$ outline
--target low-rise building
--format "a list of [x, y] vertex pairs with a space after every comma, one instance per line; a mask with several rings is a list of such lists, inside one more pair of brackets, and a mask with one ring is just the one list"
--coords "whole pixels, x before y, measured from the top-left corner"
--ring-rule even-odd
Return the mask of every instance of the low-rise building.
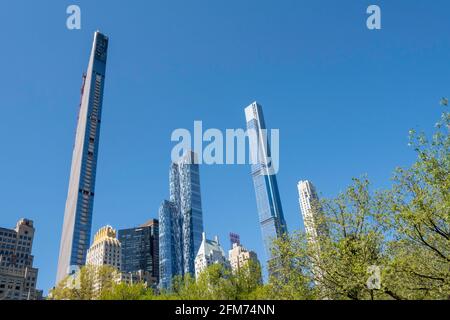
[[7, 300], [37, 300], [42, 299], [42, 291], [36, 289], [38, 273], [38, 269], [33, 267], [34, 256], [31, 254], [35, 230], [33, 225], [33, 221], [26, 219], [21, 219], [17, 224], [15, 229], [0, 228], [0, 299]]

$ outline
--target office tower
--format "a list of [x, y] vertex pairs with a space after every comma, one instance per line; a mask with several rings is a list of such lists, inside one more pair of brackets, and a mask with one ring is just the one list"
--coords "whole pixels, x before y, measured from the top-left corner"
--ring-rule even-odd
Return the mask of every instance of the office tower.
[[178, 163], [171, 163], [169, 185], [170, 183], [170, 201], [164, 201], [159, 210], [160, 232], [160, 286], [166, 289], [170, 288], [174, 276], [178, 275], [195, 274], [195, 258], [202, 241], [203, 223], [199, 168], [197, 156], [194, 152], [189, 152]]
[[257, 254], [253, 251], [249, 251], [242, 246], [242, 245], [235, 243], [232, 248], [229, 252], [229, 260], [233, 273], [237, 273], [238, 272], [250, 262], [251, 262], [256, 265], [259, 265], [259, 261], [257, 257]]
[[272, 255], [272, 241], [288, 232], [284, 217], [278, 188], [276, 176], [271, 169], [271, 154], [265, 122], [261, 106], [255, 102], [248, 106], [245, 110], [248, 131], [250, 138], [252, 131], [257, 139], [254, 142], [250, 141], [250, 152], [254, 158], [258, 155], [256, 162], [252, 163], [251, 167], [256, 197], [260, 223], [265, 250], [267, 255], [270, 259]]
[[86, 264], [93, 266], [111, 266], [120, 271], [121, 269], [121, 244], [116, 237], [116, 231], [110, 226], [105, 226], [100, 229], [96, 234], [92, 246], [88, 249], [87, 256], [87, 260]]
[[108, 44], [108, 38], [97, 31], [95, 34], [87, 72], [84, 77], [81, 92], [81, 100], [72, 159], [71, 171], [62, 232], [56, 282], [58, 283], [68, 275], [73, 273], [81, 266], [85, 264], [87, 251], [90, 243], [92, 218], [95, 192], [95, 181], [99, 142], [101, 118]]
[[38, 300], [42, 298], [42, 291], [36, 290], [36, 286], [38, 273], [38, 269], [33, 267], [33, 262], [32, 247], [35, 230], [33, 226], [33, 221], [25, 219], [21, 219], [16, 225], [15, 229], [0, 228], [0, 300]]
[[321, 228], [324, 224], [319, 221], [317, 215], [320, 209], [319, 199], [316, 190], [314, 186], [311, 182], [307, 181], [299, 181], [298, 186], [299, 201], [305, 229], [308, 240], [312, 243], [317, 244]]
[[230, 240], [231, 248], [233, 248], [234, 244], [240, 245], [240, 238], [239, 234], [234, 233], [230, 233], [229, 236]]
[[118, 238], [121, 244], [122, 256], [121, 270], [123, 273], [141, 275], [136, 278], [147, 279], [151, 282], [145, 281], [150, 285], [155, 286], [159, 281], [159, 223], [157, 219], [153, 219], [136, 228], [123, 229], [118, 231]]
[[195, 275], [197, 279], [199, 276], [205, 269], [214, 264], [221, 264], [227, 268], [229, 267], [229, 263], [225, 256], [224, 251], [220, 244], [217, 235], [214, 240], [210, 240], [206, 239], [206, 234], [202, 232], [202, 241], [199, 249], [195, 259]]

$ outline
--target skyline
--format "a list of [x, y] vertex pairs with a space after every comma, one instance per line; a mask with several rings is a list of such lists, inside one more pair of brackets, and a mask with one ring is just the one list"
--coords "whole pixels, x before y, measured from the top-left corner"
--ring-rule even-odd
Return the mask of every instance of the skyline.
[[[98, 21], [87, 20], [78, 34], [65, 30], [57, 9], [49, 8], [48, 19], [31, 31], [27, 22], [15, 29], [14, 33], [27, 29], [32, 35], [25, 45], [5, 34], [10, 47], [19, 49], [4, 53], [6, 77], [0, 81], [5, 91], [0, 143], [6, 151], [0, 161], [3, 180], [0, 226], [12, 228], [20, 217], [28, 217], [36, 222], [36, 238], [34, 248], [35, 264], [40, 270], [38, 287], [47, 291], [55, 273], [57, 256], [54, 241], [58, 242], [67, 187], [80, 75], [85, 65], [87, 48], [95, 25], [114, 39], [107, 90], [108, 110], [105, 115], [109, 122], [103, 127], [98, 190], [92, 232], [109, 223], [118, 229], [136, 226], [156, 216], [161, 199], [167, 198], [167, 168], [170, 161], [170, 132], [177, 127], [191, 127], [194, 120], [205, 118], [208, 127], [246, 127], [241, 109], [253, 100], [261, 100], [272, 128], [281, 128], [281, 161], [279, 182], [287, 223], [293, 231], [301, 227], [296, 186], [299, 179], [310, 179], [325, 196], [333, 196], [349, 184], [351, 178], [367, 172], [377, 188], [387, 185], [396, 165], [409, 165], [416, 156], [407, 146], [407, 133], [410, 128], [429, 129], [440, 110], [436, 106], [440, 98], [448, 92], [449, 70], [445, 63], [449, 47], [442, 31], [449, 28], [441, 13], [447, 5], [437, 5], [428, 24], [422, 19], [417, 27], [408, 25], [408, 20], [419, 16], [421, 5], [407, 3], [412, 12], [405, 18], [401, 4], [383, 4], [384, 10], [394, 9], [398, 23], [387, 13], [384, 26], [394, 31], [368, 34], [356, 17], [344, 23], [341, 30], [313, 29], [318, 40], [300, 31], [306, 26], [316, 26], [300, 11], [302, 7], [289, 1], [289, 6], [281, 3], [273, 18], [264, 2], [255, 14], [256, 19], [268, 19], [275, 31], [260, 23], [261, 32], [269, 36], [263, 39], [251, 28], [236, 38], [237, 48], [231, 46], [239, 28], [230, 25], [247, 26], [243, 19], [250, 5], [244, 4], [239, 16], [232, 18], [229, 8], [219, 15], [220, 4], [209, 17], [199, 4], [194, 6], [203, 21], [222, 17], [217, 25], [211, 24], [212, 32], [195, 25], [186, 30], [172, 29], [152, 14], [150, 22], [130, 22], [130, 26], [113, 26], [117, 4], [112, 4]], [[254, 193], [248, 166], [219, 167], [204, 166], [202, 172], [205, 225], [209, 234], [218, 234], [223, 240], [230, 231], [239, 233], [247, 247], [261, 254], [262, 250]], [[215, 42], [208, 46], [192, 34], [195, 30], [208, 40], [214, 31], [230, 48]], [[173, 46], [150, 30], [159, 24], [164, 25], [166, 34], [180, 42]], [[132, 29], [150, 31], [151, 46], [140, 47], [139, 34], [130, 33]], [[46, 16], [36, 4], [27, 4], [20, 23], [36, 12]], [[337, 7], [331, 10], [341, 17], [353, 16], [352, 6], [344, 5], [345, 10]], [[194, 43], [181, 55], [172, 50], [188, 45], [182, 38], [187, 34]], [[314, 17], [330, 17], [315, 4], [310, 4], [307, 12], [318, 12]], [[85, 12], [100, 10], [102, 4], [80, 3]], [[2, 33], [16, 25], [6, 16], [2, 21]], [[56, 37], [60, 40], [54, 52], [48, 52], [46, 48]], [[22, 52], [29, 52], [31, 46], [41, 59], [31, 56], [24, 60]], [[349, 30], [355, 30], [348, 45], [341, 44]], [[142, 17], [136, 8], [131, 8], [130, 17]], [[221, 219], [231, 214], [239, 223]], [[190, 20], [182, 16], [178, 23], [183, 26]], [[285, 11], [287, 7], [292, 9], [301, 19]], [[332, 66], [326, 59], [333, 59], [341, 66]], [[166, 18], [173, 15], [162, 5]], [[23, 12], [20, 2], [11, 6]], [[57, 86], [59, 90], [48, 90], [47, 85]], [[47, 70], [51, 60], [56, 70]], [[15, 141], [10, 141], [11, 132], [16, 132]], [[252, 45], [259, 50], [247, 53]], [[134, 59], [133, 55], [154, 61]], [[297, 33], [289, 30], [298, 24]], [[229, 28], [223, 32], [220, 22]], [[234, 192], [237, 183], [240, 187], [239, 193]], [[130, 123], [117, 121], [132, 118]], [[298, 39], [298, 43], [290, 43], [290, 39]]]

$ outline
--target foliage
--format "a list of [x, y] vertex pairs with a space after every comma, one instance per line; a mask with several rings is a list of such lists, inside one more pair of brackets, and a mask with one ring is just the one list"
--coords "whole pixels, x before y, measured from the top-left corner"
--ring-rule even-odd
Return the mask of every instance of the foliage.
[[118, 271], [114, 268], [110, 266], [94, 266], [88, 265], [83, 267], [75, 274], [67, 277], [59, 283], [56, 287], [52, 289], [49, 295], [51, 299], [58, 300], [90, 300], [97, 299], [102, 296], [103, 292], [106, 291], [111, 290], [118, 276]]
[[450, 125], [450, 116], [448, 112], [444, 112], [441, 119], [436, 125], [436, 131], [429, 142], [424, 134], [418, 134], [414, 131], [410, 132], [412, 146], [418, 155], [418, 159], [409, 169], [397, 169], [395, 177], [394, 197], [392, 208], [392, 226], [395, 232], [395, 240], [390, 243], [392, 255], [392, 260], [391, 264], [394, 271], [389, 277], [389, 281], [397, 283], [399, 297], [406, 299], [450, 299], [450, 140], [448, 132]]

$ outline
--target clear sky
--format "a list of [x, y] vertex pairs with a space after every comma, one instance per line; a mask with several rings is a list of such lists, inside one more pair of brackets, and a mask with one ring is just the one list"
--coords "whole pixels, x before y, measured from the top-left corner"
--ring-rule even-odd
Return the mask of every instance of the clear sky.
[[[325, 198], [334, 196], [351, 182], [351, 178], [367, 173], [375, 188], [388, 187], [394, 167], [409, 165], [416, 157], [407, 146], [407, 133], [410, 128], [430, 130], [440, 114], [439, 99], [450, 94], [450, 3], [446, 0], [347, 1], [299, 0], [267, 1], [263, 0], [131, 1], [37, 1], [7, 0], [0, 4], [0, 93], [0, 227], [13, 227], [19, 218], [26, 217], [35, 220], [34, 265], [40, 269], [38, 286], [46, 291], [54, 284], [71, 161], [82, 73], [86, 68], [94, 30], [99, 29], [110, 37], [109, 51], [92, 233], [108, 223], [117, 229], [136, 226], [157, 215], [159, 204], [167, 197], [172, 131], [178, 128], [193, 129], [194, 120], [202, 120], [205, 128], [245, 128], [244, 108], [256, 99], [263, 106], [268, 127], [281, 129], [281, 160], [278, 181], [289, 231], [302, 229], [296, 186], [298, 179], [310, 179]], [[201, 166], [201, 177], [205, 231], [210, 238], [217, 234], [228, 250], [228, 232], [240, 233], [242, 244], [264, 256], [249, 166]], [[369, 31], [366, 27], [366, 7], [376, 3], [382, 8], [382, 31]], [[66, 7], [77, 3], [82, 9], [82, 30], [69, 31], [66, 27]]]

